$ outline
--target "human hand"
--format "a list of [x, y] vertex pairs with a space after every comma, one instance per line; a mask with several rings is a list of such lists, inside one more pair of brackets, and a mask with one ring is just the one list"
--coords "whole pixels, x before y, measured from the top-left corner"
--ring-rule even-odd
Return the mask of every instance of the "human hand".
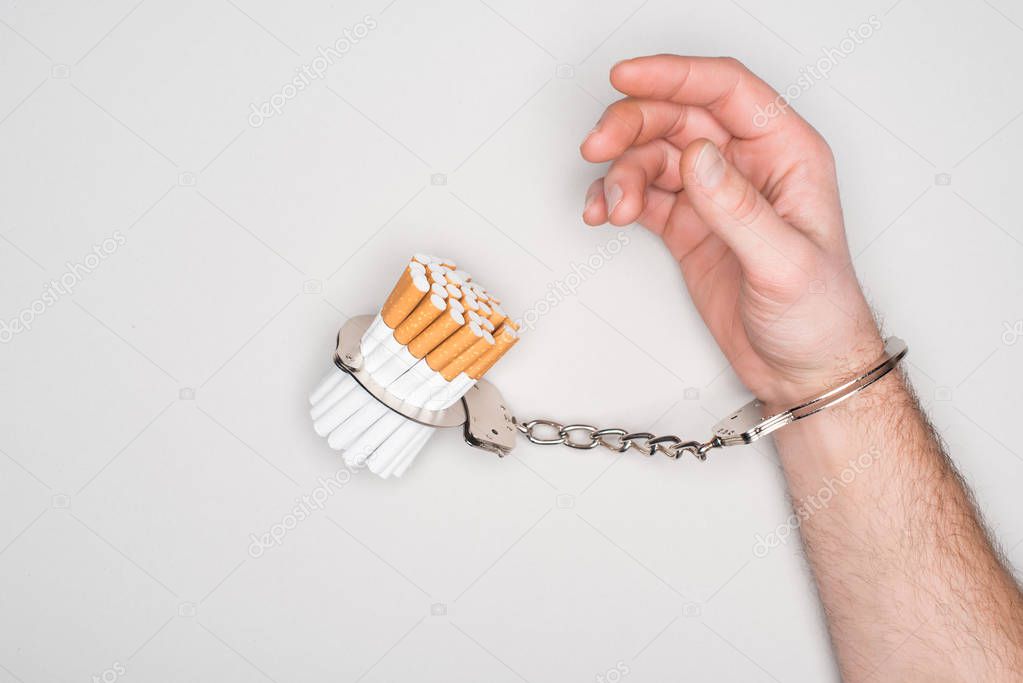
[[587, 192], [583, 218], [588, 225], [640, 223], [660, 236], [680, 266], [692, 299], [725, 355], [747, 388], [775, 408], [816, 395], [839, 379], [865, 368], [880, 355], [883, 343], [854, 273], [846, 241], [832, 153], [817, 131], [785, 105], [776, 92], [734, 59], [657, 55], [621, 61], [611, 69], [611, 85], [628, 97], [611, 104], [581, 146], [582, 157], [594, 163], [613, 161], [605, 177], [594, 181]]

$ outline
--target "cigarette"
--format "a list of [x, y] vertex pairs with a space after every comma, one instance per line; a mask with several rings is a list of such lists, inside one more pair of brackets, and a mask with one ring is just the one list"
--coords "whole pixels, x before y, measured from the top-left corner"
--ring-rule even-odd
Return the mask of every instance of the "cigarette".
[[[430, 410], [442, 410], [454, 404], [518, 341], [518, 326], [509, 318], [497, 299], [452, 261], [427, 254], [414, 254], [378, 314], [361, 338], [362, 370], [387, 389], [395, 399]], [[339, 371], [333, 371], [318, 384], [310, 397], [314, 431], [325, 438], [331, 448], [344, 451], [344, 462], [351, 467], [365, 464], [381, 477], [401, 477], [435, 429], [411, 421], [359, 389], [355, 379]]]
[[468, 348], [457, 356], [440, 370], [441, 375], [449, 382], [453, 380], [468, 367], [475, 362], [485, 353], [495, 346], [496, 343], [494, 338], [488, 331], [484, 331], [481, 337]]
[[440, 376], [428, 364], [425, 360], [420, 360], [386, 386], [389, 394], [412, 405], [422, 405], [411, 400], [410, 397], [417, 394], [423, 386]]
[[483, 330], [477, 323], [470, 322], [459, 329], [433, 350], [427, 354], [426, 359], [431, 368], [438, 371], [467, 349], [483, 335]]
[[446, 310], [446, 304], [444, 298], [436, 294], [425, 298], [415, 307], [395, 330], [394, 337], [401, 344], [405, 345], [426, 328]]
[[388, 477], [392, 468], [401, 462], [399, 456], [403, 453], [406, 446], [419, 433], [419, 428], [423, 426], [411, 421], [407, 421], [402, 424], [377, 447], [368, 463], [370, 471], [384, 478]]
[[341, 381], [346, 376], [344, 372], [334, 367], [330, 373], [323, 378], [317, 385], [309, 397], [309, 403], [313, 405], [317, 404], [333, 390]]
[[320, 400], [313, 404], [310, 410], [310, 416], [314, 421], [320, 418], [355, 389], [357, 383], [346, 373], [341, 373], [344, 374], [344, 379], [336, 385], [324, 396]]
[[507, 317], [503, 309], [491, 299], [489, 303], [492, 313], [488, 319], [495, 327], [501, 325]]
[[314, 420], [314, 430], [320, 437], [326, 437], [356, 413], [368, 400], [364, 392], [353, 392], [348, 393], [321, 415]]
[[384, 321], [381, 315], [377, 314], [374, 319], [361, 338], [359, 346], [361, 354], [364, 359], [372, 353], [384, 340], [393, 336], [393, 331]]
[[482, 301], [487, 301], [491, 298], [484, 288], [477, 283], [474, 282], [469, 284], [469, 286], [478, 299]]
[[377, 373], [388, 363], [396, 357], [408, 357], [413, 364], [415, 360], [408, 352], [406, 347], [398, 342], [394, 337], [393, 334], [389, 334], [372, 352], [363, 357], [363, 362], [362, 369], [372, 375], [376, 378]]
[[393, 471], [395, 477], [400, 478], [415, 459], [418, 453], [432, 434], [434, 430], [428, 428], [423, 430], [406, 446], [406, 450], [399, 459], [399, 462]]
[[465, 319], [461, 312], [457, 310], [453, 306], [449, 306], [447, 314], [441, 315], [417, 335], [408, 343], [407, 348], [412, 355], [418, 358], [424, 357], [465, 324]]
[[414, 308], [418, 305], [430, 288], [430, 284], [424, 275], [413, 273], [411, 268], [407, 266], [381, 309], [381, 316], [388, 327], [392, 329], [396, 328]]
[[465, 370], [466, 374], [474, 379], [479, 379], [520, 339], [514, 328], [506, 321], [494, 335], [495, 345], [486, 352]]
[[374, 401], [363, 406], [353, 415], [330, 433], [328, 437], [328, 445], [335, 450], [346, 450], [350, 448], [357, 437], [365, 431], [389, 409], [378, 401]]
[[433, 370], [425, 360], [420, 363], [426, 368], [420, 369], [418, 365], [414, 370], [421, 378], [424, 374], [427, 378], [407, 393], [404, 398], [406, 402], [412, 405], [423, 407], [434, 396], [446, 388], [449, 384], [440, 373]]
[[379, 404], [383, 412], [380, 418], [375, 421], [371, 426], [356, 438], [344, 455], [344, 459], [347, 466], [352, 467], [362, 466], [386, 438], [392, 434], [406, 419], [399, 414], [389, 410], [383, 405]]
[[444, 388], [433, 396], [426, 403], [424, 407], [430, 410], [442, 410], [456, 403], [477, 381], [463, 372], [456, 376], [451, 382], [447, 382]]

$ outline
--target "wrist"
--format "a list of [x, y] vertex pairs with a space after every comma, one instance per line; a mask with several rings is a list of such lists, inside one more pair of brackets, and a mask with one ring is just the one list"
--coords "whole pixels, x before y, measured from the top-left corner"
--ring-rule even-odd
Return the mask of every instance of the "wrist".
[[782, 464], [787, 471], [808, 473], [831, 470], [862, 454], [890, 450], [898, 433], [914, 430], [915, 420], [909, 419], [911, 413], [918, 415], [915, 399], [898, 368], [838, 405], [793, 423], [776, 432], [775, 441]]
[[765, 413], [770, 415], [795, 407], [836, 388], [872, 369], [884, 355], [885, 344], [879, 333], [874, 331], [850, 340], [830, 351], [822, 354], [810, 368], [787, 372], [776, 380], [759, 396], [765, 407]]

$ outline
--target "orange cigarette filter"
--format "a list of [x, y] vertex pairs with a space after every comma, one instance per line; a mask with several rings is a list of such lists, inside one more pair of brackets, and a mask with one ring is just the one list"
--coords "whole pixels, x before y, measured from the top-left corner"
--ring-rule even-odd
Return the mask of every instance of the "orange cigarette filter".
[[423, 299], [429, 289], [428, 282], [426, 289], [421, 288], [425, 281], [419, 278], [414, 277], [410, 267], [406, 267], [381, 309], [381, 316], [389, 328], [395, 329], [413, 310]]
[[496, 344], [495, 339], [488, 333], [486, 333], [453, 360], [441, 369], [440, 373], [446, 380], [450, 381], [454, 379]]
[[502, 309], [495, 305], [491, 305], [491, 314], [488, 319], [495, 327], [499, 327], [506, 319], [506, 316]]
[[418, 358], [424, 357], [465, 324], [465, 318], [456, 310], [450, 307], [445, 313], [441, 315], [406, 345], [412, 355]]
[[395, 340], [404, 345], [410, 342], [440, 316], [447, 309], [444, 299], [434, 294], [423, 298], [420, 302], [396, 328], [394, 334]]
[[431, 369], [439, 371], [479, 339], [482, 335], [482, 329], [477, 324], [465, 324], [427, 355], [426, 359]]
[[466, 368], [465, 373], [474, 379], [479, 379], [513, 346], [518, 342], [519, 338], [513, 327], [505, 322], [494, 335], [495, 344], [475, 361]]

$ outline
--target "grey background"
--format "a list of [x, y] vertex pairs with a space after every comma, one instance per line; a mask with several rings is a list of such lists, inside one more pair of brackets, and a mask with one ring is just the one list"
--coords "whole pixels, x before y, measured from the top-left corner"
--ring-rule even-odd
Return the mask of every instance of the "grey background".
[[[523, 446], [503, 462], [464, 446], [455, 432], [436, 435], [404, 480], [383, 482], [363, 472], [259, 559], [248, 555], [249, 535], [263, 533], [341, 462], [311, 431], [304, 396], [327, 367], [334, 332], [347, 316], [376, 310], [408, 254], [422, 250], [452, 256], [502, 295], [513, 312], [525, 311], [615, 235], [610, 228], [587, 231], [579, 218], [585, 188], [601, 171], [581, 161], [576, 146], [614, 96], [607, 68], [620, 58], [659, 51], [735, 55], [780, 89], [873, 14], [882, 27], [795, 103], [835, 148], [856, 266], [889, 330], [909, 340], [911, 378], [1012, 562], [1023, 564], [1022, 452], [1011, 436], [1023, 396], [1023, 257], [1018, 158], [1023, 149], [1023, 9], [1007, 0], [846, 2], [511, 1], [278, 3], [267, 0], [42, 2], [0, 2], [0, 317], [7, 322], [32, 306], [48, 283], [117, 232], [127, 241], [0, 349], [0, 681], [140, 680], [593, 681], [621, 665], [625, 680], [817, 681], [837, 678], [818, 604], [795, 538], [758, 559], [754, 540], [784, 524], [790, 510], [770, 444], [721, 452], [706, 463]], [[650, 235], [635, 227], [629, 245], [547, 314], [494, 375], [517, 413], [703, 437], [715, 419], [747, 398], [685, 296], [675, 264]], [[249, 125], [250, 104], [266, 101], [315, 56], [369, 14], [377, 26], [326, 74], [258, 129]]]

